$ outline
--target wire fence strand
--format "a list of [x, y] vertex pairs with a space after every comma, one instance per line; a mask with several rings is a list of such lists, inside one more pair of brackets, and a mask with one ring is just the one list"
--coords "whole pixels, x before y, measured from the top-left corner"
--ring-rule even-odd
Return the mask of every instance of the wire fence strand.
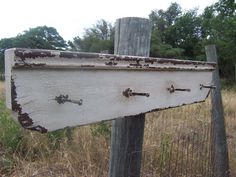
[[[212, 176], [212, 171], [214, 168], [214, 164], [212, 144], [214, 140], [214, 135], [212, 135], [211, 112], [211, 106], [209, 100], [208, 102], [195, 105], [191, 105], [179, 108], [176, 108], [147, 115], [146, 122], [146, 129], [150, 130], [145, 132], [144, 144], [142, 154], [143, 158], [142, 165], [142, 176], [145, 177], [149, 176], [162, 177], [201, 177]], [[154, 142], [146, 142], [145, 139], [154, 139]]]

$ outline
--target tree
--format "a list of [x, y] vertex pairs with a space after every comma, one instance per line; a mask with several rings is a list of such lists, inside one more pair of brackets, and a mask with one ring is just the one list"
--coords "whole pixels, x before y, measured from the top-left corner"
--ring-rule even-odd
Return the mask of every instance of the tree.
[[[194, 60], [199, 53], [200, 52], [196, 50], [196, 48], [201, 39], [201, 20], [197, 13], [197, 9], [193, 9], [186, 12], [181, 15], [176, 21], [175, 25], [171, 28], [168, 29], [167, 33], [168, 33], [166, 41], [172, 42], [175, 47], [178, 47], [184, 49], [184, 55], [187, 57]], [[173, 35], [174, 33], [175, 37]], [[175, 39], [175, 41], [172, 40]]]
[[55, 28], [51, 27], [44, 26], [40, 26], [35, 28], [30, 28], [29, 30], [24, 32], [24, 33], [17, 36], [14, 41], [14, 46], [20, 47], [31, 48], [49, 49], [60, 50], [66, 49], [67, 45], [65, 41], [59, 34]]
[[202, 29], [203, 39], [202, 41], [203, 45], [214, 43], [217, 47], [219, 60], [219, 66], [221, 75], [228, 78], [232, 78], [234, 70], [234, 66], [236, 63], [236, 57], [235, 59], [236, 53], [236, 5], [234, 0], [218, 0], [220, 1], [206, 8], [205, 8], [204, 12], [201, 17], [202, 19]]
[[44, 26], [40, 26], [35, 28], [31, 28], [28, 30], [23, 32], [23, 34], [20, 34], [15, 37], [2, 39], [0, 41], [0, 71], [2, 70], [3, 72], [4, 60], [4, 51], [9, 48], [17, 47], [24, 48], [37, 48], [44, 49], [61, 50], [65, 50], [67, 47], [66, 41], [61, 37], [55, 28], [51, 27]]
[[111, 24], [104, 20], [100, 20], [92, 27], [85, 30], [85, 33], [83, 37], [78, 37], [80, 36], [75, 37], [73, 41], [69, 43], [71, 48], [74, 50], [86, 52], [104, 52], [113, 53], [114, 49], [114, 43], [113, 45], [114, 37], [114, 28]]
[[177, 37], [175, 28], [175, 24], [179, 17], [182, 13], [181, 8], [177, 3], [172, 3], [166, 11], [162, 10], [155, 10], [150, 13], [149, 18], [152, 24], [152, 31], [150, 55], [156, 57], [165, 57], [178, 58], [182, 56], [184, 50], [180, 48], [176, 44], [177, 39], [175, 38]]
[[180, 58], [182, 55], [184, 51], [183, 49], [179, 48], [173, 48], [172, 45], [164, 43], [161, 39], [159, 31], [156, 29], [155, 28], [152, 32], [151, 42], [150, 55], [150, 56], [155, 57], [175, 58]]
[[217, 45], [219, 60], [220, 72], [222, 76], [226, 77], [233, 76], [234, 66], [236, 62], [235, 56], [236, 52], [236, 4], [234, 0], [219, 0], [218, 2], [206, 8], [202, 14], [198, 15], [197, 9], [194, 9], [182, 12], [181, 7], [176, 3], [172, 3], [167, 10], [153, 10], [149, 16], [152, 23], [152, 27], [151, 56], [163, 57], [195, 59], [200, 60], [205, 60], [204, 46], [208, 44], [213, 43]]

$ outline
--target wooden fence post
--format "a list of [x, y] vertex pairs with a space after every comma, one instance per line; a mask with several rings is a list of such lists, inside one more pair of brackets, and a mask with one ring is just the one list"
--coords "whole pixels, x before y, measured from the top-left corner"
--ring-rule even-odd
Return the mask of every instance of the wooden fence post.
[[[112, 131], [111, 150], [110, 154], [109, 175], [111, 177], [139, 177], [140, 175], [141, 163], [142, 149], [144, 129], [145, 119], [144, 113], [139, 115], [133, 116], [117, 119], [113, 121], [112, 126]], [[131, 17], [126, 18], [121, 18], [116, 21], [115, 34], [115, 49], [114, 53], [123, 55], [144, 56], [149, 56], [150, 46], [151, 30], [151, 26], [149, 20], [147, 19]]]
[[[226, 134], [224, 118], [224, 113], [223, 109], [221, 93], [220, 88], [220, 83], [219, 70], [217, 65], [217, 69], [213, 72], [213, 83], [216, 87], [216, 89], [212, 89], [211, 95], [212, 109], [212, 119], [213, 131], [212, 131], [214, 139], [213, 143], [213, 156], [214, 162], [213, 173], [215, 177], [229, 177], [229, 173], [228, 154], [227, 143], [226, 138]], [[207, 61], [212, 62], [216, 62], [217, 64], [217, 56], [216, 49], [215, 45], [209, 45], [205, 47], [205, 48], [207, 59]]]

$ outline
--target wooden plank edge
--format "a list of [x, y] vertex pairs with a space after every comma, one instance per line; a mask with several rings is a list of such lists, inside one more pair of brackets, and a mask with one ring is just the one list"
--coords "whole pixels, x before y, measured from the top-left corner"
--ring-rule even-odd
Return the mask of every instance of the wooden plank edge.
[[54, 58], [52, 57], [60, 58], [64, 58], [71, 59], [69, 58], [80, 59], [93, 59], [95, 58], [99, 60], [119, 61], [136, 62], [154, 63], [164, 64], [164, 63], [168, 64], [172, 64], [176, 65], [180, 64], [187, 65], [204, 65], [204, 66], [208, 65], [214, 67], [216, 67], [216, 63], [214, 62], [197, 61], [191, 60], [171, 59], [167, 58], [163, 58], [145, 57], [139, 56], [119, 55], [108, 54], [96, 53], [74, 52], [68, 51], [51, 50], [37, 49], [32, 49], [16, 48], [8, 49], [9, 50], [14, 50], [15, 55], [23, 60], [25, 60], [28, 58], [34, 59], [39, 58]]

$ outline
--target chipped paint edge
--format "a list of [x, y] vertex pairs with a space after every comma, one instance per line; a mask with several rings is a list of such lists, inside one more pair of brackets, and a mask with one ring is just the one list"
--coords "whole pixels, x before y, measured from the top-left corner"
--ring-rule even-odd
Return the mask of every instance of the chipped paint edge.
[[[6, 99], [7, 101], [7, 107], [12, 110], [19, 115], [17, 115], [18, 120], [22, 127], [26, 128], [27, 129], [37, 131], [43, 133], [45, 133], [49, 131], [45, 128], [39, 125], [34, 125], [33, 121], [27, 113], [23, 113], [22, 110], [21, 105], [17, 103], [16, 99], [17, 97], [14, 82], [12, 75], [12, 69], [16, 63], [15, 59], [16, 55], [15, 51], [20, 50], [18, 49], [9, 49], [5, 51], [5, 63], [6, 61], [5, 67], [6, 81], [7, 85], [6, 90], [7, 97], [12, 99]], [[109, 63], [107, 64], [113, 66], [114, 61], [124, 60], [126, 59], [129, 61], [136, 61], [138, 65], [137, 59], [141, 59], [146, 63], [158, 62], [159, 63], [172, 63], [170, 62], [175, 61], [177, 62], [173, 64], [191, 64], [210, 65], [209, 71], [210, 71], [214, 70], [211, 68], [215, 68], [215, 63], [203, 62], [197, 63], [199, 62], [194, 61], [190, 63], [187, 61], [182, 62], [177, 60], [167, 59], [162, 59], [142, 57], [124, 56], [119, 56], [115, 60], [113, 57], [118, 55], [96, 54], [82, 53], [66, 52], [72, 54], [72, 57], [76, 58], [78, 58], [78, 56], [75, 57], [75, 54], [82, 54], [86, 57], [93, 58], [96, 56], [100, 59], [104, 59], [105, 56], [105, 61], [109, 61], [113, 63]], [[26, 55], [28, 57], [32, 56], [28, 54], [33, 51], [38, 51], [38, 53], [35, 53], [34, 58], [37, 58], [38, 55], [41, 55], [41, 57], [55, 57], [61, 55], [62, 52], [58, 51], [44, 50], [37, 50], [27, 49], [27, 51], [29, 51], [27, 55], [25, 54], [21, 56], [21, 60], [25, 60]], [[154, 109], [152, 110], [137, 114], [137, 115], [142, 114], [173, 108], [178, 107], [186, 105], [185, 104], [171, 107]], [[33, 63], [34, 68], [40, 68], [44, 67], [44, 64], [38, 64]], [[210, 92], [209, 90], [209, 92], [204, 100], [196, 102], [190, 103], [187, 105], [197, 103], [204, 102], [208, 96]], [[90, 69], [90, 66], [80, 66], [85, 69]], [[144, 68], [138, 68], [134, 65], [135, 69], [146, 69]], [[134, 115], [129, 115], [125, 117], [136, 116]], [[114, 119], [108, 119], [104, 121], [112, 120]], [[106, 69], [103, 67], [101, 67], [101, 69]], [[111, 69], [115, 69], [112, 66]], [[106, 58], [107, 57], [111, 57], [111, 58]], [[82, 125], [86, 125], [88, 124], [84, 124]], [[154, 68], [149, 68], [152, 69]], [[172, 68], [175, 69], [177, 68]], [[116, 119], [118, 118], [113, 118]]]
[[124, 67], [109, 67], [101, 66], [89, 65], [71, 66], [52, 65], [40, 64], [26, 64], [28, 65], [20, 66], [15, 66], [11, 67], [14, 69], [25, 70], [34, 70], [32, 69], [45, 70], [49, 69], [56, 70], [61, 70], [59, 69], [68, 70], [78, 70], [76, 69], [85, 70], [115, 70], [113, 71], [120, 70], [141, 71], [182, 71], [186, 71], [201, 72], [205, 71], [206, 72], [210, 72], [216, 70], [213, 68], [200, 68], [196, 69], [194, 68], [176, 67], [135, 67], [126, 66]]
[[132, 63], [130, 64], [137, 66], [135, 67], [143, 66], [139, 64], [142, 62], [147, 63], [144, 65], [154, 64], [152, 63], [162, 64], [183, 65], [196, 65], [194, 66], [201, 65], [207, 67], [215, 68], [217, 63], [211, 62], [197, 61], [189, 60], [171, 59], [163, 58], [143, 57], [139, 56], [117, 55], [112, 54], [92, 53], [79, 52], [61, 51], [53, 50], [33, 49], [14, 48], [9, 50], [14, 50], [14, 52], [15, 56], [20, 58], [23, 63], [24, 64], [28, 64], [24, 62], [28, 59], [45, 58], [63, 58], [72, 59], [70, 58], [79, 59], [92, 59], [97, 58], [98, 60], [105, 61], [104, 65], [110, 66], [114, 66], [120, 63], [118, 63], [117, 62], [119, 61], [126, 62], [135, 62], [137, 63]]
[[39, 125], [34, 126], [33, 124], [33, 120], [31, 119], [27, 113], [23, 113], [22, 110], [21, 105], [17, 103], [16, 99], [17, 99], [16, 87], [14, 83], [14, 80], [12, 74], [12, 68], [15, 63], [15, 52], [14, 54], [15, 49], [7, 49], [9, 50], [5, 50], [5, 83], [6, 100], [6, 104], [7, 108], [12, 110], [13, 112], [14, 117], [16, 117], [21, 126], [26, 129], [37, 131], [42, 133], [46, 133], [47, 131], [47, 129]]
[[49, 131], [45, 128], [39, 125], [34, 125], [34, 123], [32, 119], [30, 118], [29, 114], [22, 111], [22, 107], [21, 106], [17, 101], [17, 96], [15, 83], [13, 78], [11, 78], [11, 102], [12, 110], [17, 113], [17, 117], [18, 121], [21, 125], [23, 128], [40, 132], [41, 133], [45, 133]]

